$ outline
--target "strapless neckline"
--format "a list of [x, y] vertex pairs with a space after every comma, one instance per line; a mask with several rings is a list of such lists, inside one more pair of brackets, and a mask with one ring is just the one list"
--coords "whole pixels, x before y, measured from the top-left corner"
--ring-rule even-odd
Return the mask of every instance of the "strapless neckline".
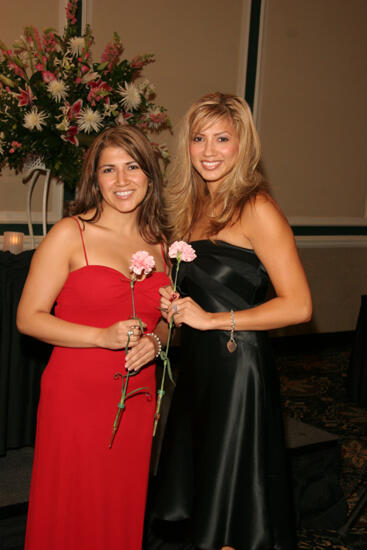
[[218, 244], [222, 244], [222, 245], [245, 251], [256, 255], [254, 249], [252, 249], [233, 244], [223, 240], [219, 239], [212, 240], [208, 239], [198, 239], [196, 240], [190, 241], [190, 244], [193, 245], [197, 243], [210, 243], [214, 245]]

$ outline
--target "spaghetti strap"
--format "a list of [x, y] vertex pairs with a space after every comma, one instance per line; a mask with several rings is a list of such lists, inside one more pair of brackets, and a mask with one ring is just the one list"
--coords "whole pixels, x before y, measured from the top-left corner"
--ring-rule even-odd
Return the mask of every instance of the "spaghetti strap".
[[163, 259], [165, 270], [164, 268], [164, 273], [167, 274], [169, 274], [169, 268], [166, 261], [163, 245], [161, 243], [161, 251]]
[[80, 232], [83, 248], [86, 263], [87, 267], [89, 265], [84, 241], [83, 232], [79, 219], [76, 217], [72, 217], [72, 219], [74, 219], [78, 226]]

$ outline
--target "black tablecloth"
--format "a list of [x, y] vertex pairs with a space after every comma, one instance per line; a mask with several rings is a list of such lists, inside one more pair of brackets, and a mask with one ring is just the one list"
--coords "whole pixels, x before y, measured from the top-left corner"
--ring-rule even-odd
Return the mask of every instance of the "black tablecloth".
[[355, 340], [352, 351], [351, 356], [348, 375], [348, 387], [350, 396], [352, 400], [362, 407], [367, 407], [367, 295], [363, 295], [361, 298], [361, 306], [356, 331]]
[[51, 352], [51, 347], [34, 339], [21, 335], [16, 328], [16, 311], [34, 250], [15, 255], [8, 252], [0, 252], [0, 418], [0, 455], [5, 454], [7, 449], [17, 448], [34, 444], [36, 414], [39, 396], [40, 379]]

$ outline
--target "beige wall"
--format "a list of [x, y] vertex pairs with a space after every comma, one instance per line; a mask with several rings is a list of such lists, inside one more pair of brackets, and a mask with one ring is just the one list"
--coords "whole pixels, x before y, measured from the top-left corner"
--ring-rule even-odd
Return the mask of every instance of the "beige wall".
[[58, 30], [59, 20], [59, 0], [37, 0], [35, 3], [28, 0], [12, 0], [14, 1], [2, 2], [1, 9], [0, 32], [1, 40], [11, 47], [13, 43], [22, 33], [24, 26], [28, 26], [32, 25], [40, 29], [47, 27], [52, 27]]
[[[266, 174], [272, 185], [275, 197], [288, 217], [295, 221], [301, 217], [306, 224], [341, 224], [347, 220], [367, 224], [366, 214], [367, 184], [366, 142], [367, 132], [367, 73], [365, 69], [367, 46], [367, 2], [363, 0], [263, 0], [263, 26], [261, 40], [261, 52], [255, 112], [256, 121], [263, 145], [263, 163]], [[326, 238], [314, 237], [300, 253], [310, 284], [314, 303], [314, 314], [311, 324], [277, 331], [283, 335], [307, 332], [329, 332], [351, 330], [355, 328], [360, 305], [360, 296], [367, 293], [367, 239], [350, 238], [347, 246], [341, 242], [334, 247]]]
[[366, 63], [367, 41], [367, 2], [363, 0], [268, 0], [266, 6], [261, 74], [261, 88], [259, 96], [257, 124], [262, 139], [265, 170], [273, 186], [275, 196], [288, 216], [335, 217], [361, 217], [365, 216], [367, 174], [366, 151], [367, 123], [367, 78]]

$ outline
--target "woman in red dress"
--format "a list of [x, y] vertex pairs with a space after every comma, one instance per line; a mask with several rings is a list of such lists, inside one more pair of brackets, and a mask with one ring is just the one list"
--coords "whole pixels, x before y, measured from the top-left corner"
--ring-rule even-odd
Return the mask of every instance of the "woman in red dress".
[[[95, 141], [87, 155], [72, 217], [65, 218], [54, 225], [35, 253], [18, 309], [17, 325], [20, 331], [54, 345], [54, 350], [42, 378], [34, 461], [26, 536], [26, 550], [116, 550], [141, 548], [155, 404], [155, 359], [167, 335], [167, 326], [160, 316], [158, 289], [169, 282], [163, 251], [165, 243], [165, 220], [161, 197], [161, 173], [149, 141], [136, 128], [125, 126], [105, 130]], [[142, 249], [155, 259], [155, 269], [149, 275], [138, 278], [134, 286], [135, 312], [144, 323], [144, 335], [140, 330], [138, 321], [133, 318], [130, 263], [132, 255]], [[121, 394], [121, 377], [115, 378], [116, 373], [126, 374], [128, 370], [138, 375], [130, 377], [128, 391], [144, 387], [149, 395], [141, 392], [128, 399], [113, 445], [109, 448], [113, 424]], [[126, 357], [124, 349], [129, 339], [129, 351]], [[50, 312], [55, 302], [55, 316]]]

